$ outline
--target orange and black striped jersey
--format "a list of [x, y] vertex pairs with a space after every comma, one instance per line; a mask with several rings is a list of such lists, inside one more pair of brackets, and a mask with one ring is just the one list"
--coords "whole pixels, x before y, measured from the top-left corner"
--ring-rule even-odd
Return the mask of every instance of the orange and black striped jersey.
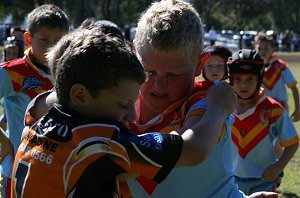
[[182, 140], [180, 136], [167, 134], [153, 133], [149, 133], [138, 136], [133, 133], [120, 123], [108, 119], [92, 120], [88, 120], [81, 117], [75, 112], [68, 108], [56, 105], [51, 108], [47, 114], [30, 128], [30, 131], [19, 147], [16, 156], [12, 176], [12, 197], [105, 197], [118, 197], [118, 183], [116, 177], [122, 173], [137, 173], [145, 176], [156, 182], [161, 182], [169, 173], [175, 165], [181, 153], [182, 145]]

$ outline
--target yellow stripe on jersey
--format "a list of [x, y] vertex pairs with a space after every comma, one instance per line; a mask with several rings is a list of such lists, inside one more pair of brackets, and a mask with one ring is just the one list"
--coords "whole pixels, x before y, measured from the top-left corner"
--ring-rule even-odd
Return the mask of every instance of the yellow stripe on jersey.
[[241, 148], [245, 148], [259, 133], [267, 127], [268, 127], [268, 124], [258, 124], [250, 131], [248, 133], [245, 137], [242, 137], [237, 128], [233, 125], [232, 128], [232, 132], [237, 139], [239, 140], [239, 144]]
[[8, 74], [9, 75], [11, 80], [16, 83], [20, 85], [21, 86], [23, 82], [24, 78], [24, 76], [12, 70], [8, 69], [6, 70]]
[[287, 85], [288, 88], [292, 88], [292, 87], [296, 86], [297, 82], [298, 81], [291, 83]]
[[299, 138], [300, 137], [296, 136], [295, 137], [286, 141], [281, 141], [280, 144], [281, 146], [286, 147], [290, 146], [298, 142], [299, 142]]

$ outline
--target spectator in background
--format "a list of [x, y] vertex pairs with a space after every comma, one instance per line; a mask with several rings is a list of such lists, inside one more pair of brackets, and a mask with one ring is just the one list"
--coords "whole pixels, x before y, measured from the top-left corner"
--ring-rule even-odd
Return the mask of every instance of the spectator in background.
[[18, 42], [19, 50], [19, 58], [23, 57], [24, 55], [24, 50], [28, 48], [29, 46], [28, 47], [24, 41], [24, 33], [26, 32], [24, 28], [20, 26], [14, 26], [10, 28], [10, 34], [11, 38], [15, 38], [13, 39], [17, 41], [15, 42]]
[[217, 33], [214, 27], [215, 26], [211, 26], [211, 28], [208, 33], [209, 33], [210, 45], [212, 46], [213, 44], [214, 46], [217, 39]]
[[12, 36], [13, 37], [8, 37], [4, 43], [3, 57], [4, 61], [8, 61], [23, 57], [23, 51], [20, 50], [23, 50], [23, 41], [21, 41]]

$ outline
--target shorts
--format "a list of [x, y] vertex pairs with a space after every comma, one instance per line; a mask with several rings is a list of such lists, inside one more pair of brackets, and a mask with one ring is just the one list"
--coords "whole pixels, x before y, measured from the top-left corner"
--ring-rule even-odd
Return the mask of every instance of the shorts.
[[279, 179], [277, 179], [273, 181], [264, 181], [259, 178], [242, 178], [235, 176], [235, 180], [237, 184], [239, 189], [247, 195], [249, 195], [256, 192], [262, 191], [275, 192], [277, 186], [278, 180]]

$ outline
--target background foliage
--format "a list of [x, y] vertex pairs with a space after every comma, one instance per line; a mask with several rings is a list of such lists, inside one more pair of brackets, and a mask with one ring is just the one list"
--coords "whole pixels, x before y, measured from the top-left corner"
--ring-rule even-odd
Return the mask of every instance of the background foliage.
[[[210, 26], [215, 26], [216, 29], [229, 29], [237, 31], [244, 30], [275, 30], [282, 31], [289, 29], [299, 33], [300, 29], [298, 23], [300, 20], [300, 0], [189, 0], [196, 7], [208, 30]], [[76, 28], [86, 17], [94, 17], [98, 19], [105, 19], [113, 21], [122, 27], [126, 25], [135, 26], [140, 14], [151, 4], [152, 0], [0, 0], [0, 19], [12, 13], [14, 23], [19, 24], [23, 22], [27, 13], [37, 6], [46, 3], [53, 3], [59, 6], [65, 10], [69, 16], [72, 23]]]

